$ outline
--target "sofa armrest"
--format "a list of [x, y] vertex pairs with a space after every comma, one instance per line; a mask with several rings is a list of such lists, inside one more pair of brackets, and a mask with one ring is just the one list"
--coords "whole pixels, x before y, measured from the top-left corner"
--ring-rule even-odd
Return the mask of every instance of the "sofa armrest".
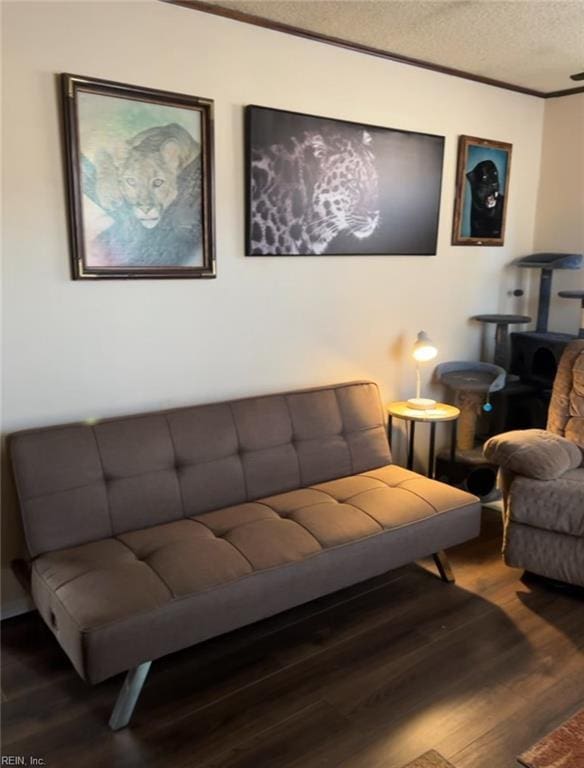
[[512, 473], [540, 480], [553, 480], [563, 475], [566, 471], [579, 467], [583, 460], [582, 450], [575, 444], [560, 436], [548, 431], [537, 429], [528, 429], [508, 432], [491, 438], [485, 443], [483, 451], [487, 460]]

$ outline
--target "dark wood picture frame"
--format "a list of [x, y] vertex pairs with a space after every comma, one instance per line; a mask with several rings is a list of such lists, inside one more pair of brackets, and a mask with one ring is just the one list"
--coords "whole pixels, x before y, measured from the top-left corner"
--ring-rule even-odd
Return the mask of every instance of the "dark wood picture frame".
[[[63, 116], [65, 164], [67, 180], [72, 279], [123, 279], [214, 278], [216, 274], [214, 235], [214, 183], [213, 100], [65, 73], [60, 76]], [[85, 106], [84, 126], [91, 124], [87, 115], [99, 114], [99, 105], [107, 104], [117, 115], [119, 143], [124, 153], [118, 157], [104, 138], [104, 148], [99, 145], [99, 129], [85, 129], [86, 143], [91, 145], [98, 160], [91, 161], [84, 152], [84, 129], [80, 124], [79, 105], [81, 97]], [[197, 129], [196, 137], [180, 123], [192, 125]], [[91, 96], [111, 97], [113, 101], [95, 100], [91, 104]], [[185, 110], [197, 113], [195, 120]]]
[[460, 135], [459, 140], [452, 241], [452, 245], [500, 246], [504, 244], [512, 152], [512, 144], [465, 135]]
[[[248, 257], [373, 256], [436, 255], [440, 208], [444, 146], [443, 136], [249, 104], [245, 110], [245, 252]], [[323, 202], [314, 193], [322, 191], [329, 198]], [[305, 236], [298, 235], [299, 226]]]

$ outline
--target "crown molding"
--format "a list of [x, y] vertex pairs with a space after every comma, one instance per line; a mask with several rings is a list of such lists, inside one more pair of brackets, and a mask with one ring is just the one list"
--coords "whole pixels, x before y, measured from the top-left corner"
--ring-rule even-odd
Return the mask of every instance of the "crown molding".
[[579, 86], [581, 87], [577, 87], [556, 91], [548, 92], [544, 94], [544, 98], [555, 98], [584, 93], [584, 86]]
[[[202, 0], [160, 0], [163, 2], [197, 11], [208, 13], [240, 22], [334, 46], [399, 63], [424, 69], [535, 97], [544, 98], [571, 93], [572, 89], [567, 92], [554, 92], [550, 94], [540, 91], [482, 76], [415, 58], [380, 49], [311, 31], [298, 27], [275, 21], [259, 16], [209, 3]], [[582, 89], [574, 89], [575, 93]]]

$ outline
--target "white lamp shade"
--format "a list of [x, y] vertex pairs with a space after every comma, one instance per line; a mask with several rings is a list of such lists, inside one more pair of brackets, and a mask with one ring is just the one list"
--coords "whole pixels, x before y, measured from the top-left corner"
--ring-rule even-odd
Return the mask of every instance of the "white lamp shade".
[[429, 338], [425, 331], [420, 331], [417, 336], [417, 339], [413, 346], [412, 355], [417, 362], [424, 362], [432, 360], [437, 356], [438, 350], [437, 348]]

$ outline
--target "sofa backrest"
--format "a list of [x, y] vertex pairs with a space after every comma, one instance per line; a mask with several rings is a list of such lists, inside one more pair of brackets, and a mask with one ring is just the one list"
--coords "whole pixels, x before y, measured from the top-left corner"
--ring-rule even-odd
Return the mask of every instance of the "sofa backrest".
[[562, 356], [554, 382], [553, 391], [548, 414], [547, 429], [565, 437], [584, 449], [584, 338], [569, 343]]
[[31, 556], [76, 545], [159, 524], [383, 466], [391, 461], [385, 426], [385, 418], [377, 386], [371, 382], [358, 382], [106, 420], [100, 422], [59, 426], [14, 433], [9, 443], [27, 543]]

